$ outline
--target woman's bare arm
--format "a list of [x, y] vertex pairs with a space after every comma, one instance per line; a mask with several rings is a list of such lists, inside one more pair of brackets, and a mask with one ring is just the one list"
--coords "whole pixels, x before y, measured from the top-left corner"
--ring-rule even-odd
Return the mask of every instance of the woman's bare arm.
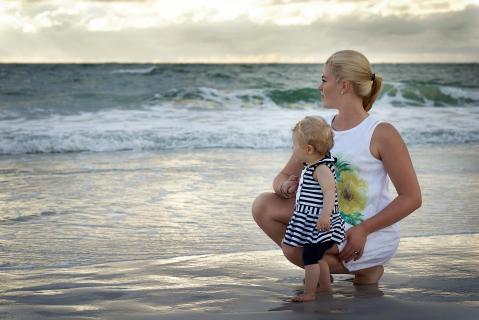
[[[300, 174], [304, 164], [298, 162], [292, 155], [291, 155], [289, 160], [280, 172], [278, 173], [273, 182], [273, 188], [274, 192], [280, 195], [284, 193], [293, 194], [296, 190]], [[289, 180], [290, 181], [284, 185], [283, 184]]]
[[377, 127], [377, 132], [374, 133], [373, 140], [375, 142], [373, 146], [377, 148], [377, 152], [398, 194], [398, 196], [383, 210], [373, 217], [363, 222], [364, 226], [368, 234], [389, 226], [401, 220], [421, 206], [422, 202], [421, 190], [417, 178], [407, 147], [397, 130], [391, 124], [383, 123]]

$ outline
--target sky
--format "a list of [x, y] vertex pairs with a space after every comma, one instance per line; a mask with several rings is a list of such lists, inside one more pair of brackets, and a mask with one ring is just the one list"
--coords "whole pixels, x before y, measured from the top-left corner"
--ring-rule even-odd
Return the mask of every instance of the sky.
[[392, 1], [350, 0], [309, 1], [305, 0], [0, 0], [0, 62], [48, 62], [135, 62], [160, 63], [323, 63], [333, 52], [344, 49], [354, 49], [363, 52], [373, 63], [390, 62], [479, 62], [479, 0], [398, 0]]

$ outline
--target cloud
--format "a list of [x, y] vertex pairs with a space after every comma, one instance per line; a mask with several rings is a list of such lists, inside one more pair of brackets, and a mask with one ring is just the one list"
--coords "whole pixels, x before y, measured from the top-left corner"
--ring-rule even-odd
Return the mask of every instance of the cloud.
[[[230, 21], [237, 19], [243, 16], [255, 23], [264, 24], [289, 25], [310, 25], [319, 19], [326, 20], [334, 20], [340, 17], [352, 15], [363, 18], [373, 16], [422, 16], [430, 14], [464, 10], [468, 3], [475, 3], [479, 4], [479, 0], [403, 0], [399, 3], [395, 1], [351, 0], [327, 0], [321, 1], [301, 0], [136, 0], [7, 0], [5, 5], [0, 6], [0, 29], [17, 28], [33, 32], [38, 28], [45, 28], [45, 25], [38, 25], [36, 17], [44, 12], [51, 12], [52, 18], [68, 11], [69, 19], [75, 18], [78, 24], [82, 24], [88, 29], [93, 25], [93, 31], [118, 31], [131, 28], [141, 28], [160, 27], [170, 24], [176, 24], [191, 21], [196, 23]], [[63, 23], [62, 19], [58, 16], [57, 23]]]
[[[106, 17], [103, 7], [99, 7], [86, 18], [71, 11], [54, 10], [42, 13], [48, 26], [40, 28], [34, 33], [27, 33], [17, 28], [0, 34], [0, 61], [69, 61], [86, 62], [105, 61], [128, 62], [284, 62], [322, 62], [333, 52], [341, 49], [350, 48], [362, 51], [374, 62], [422, 62], [479, 61], [479, 26], [476, 18], [479, 14], [479, 7], [470, 5], [462, 10], [418, 16], [384, 16], [379, 14], [359, 17], [354, 14], [340, 16], [333, 19], [316, 19], [311, 24], [283, 26], [271, 23], [259, 23], [251, 20], [249, 16], [242, 15], [231, 20], [215, 21], [196, 21], [189, 19], [175, 23], [164, 23], [160, 26], [154, 21], [143, 20], [144, 27], [139, 28], [127, 27], [118, 29], [98, 28], [93, 32], [92, 21]], [[117, 23], [121, 25], [121, 18]]]

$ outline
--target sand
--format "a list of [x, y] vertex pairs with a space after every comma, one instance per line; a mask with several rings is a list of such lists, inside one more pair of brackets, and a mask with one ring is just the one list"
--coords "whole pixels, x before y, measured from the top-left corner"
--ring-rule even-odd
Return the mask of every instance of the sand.
[[378, 286], [353, 286], [350, 275], [336, 275], [333, 295], [319, 295], [317, 301], [310, 303], [298, 304], [287, 301], [291, 296], [302, 290], [302, 270], [291, 265], [282, 256], [280, 250], [273, 250], [213, 255], [204, 255], [156, 260], [148, 260], [96, 265], [85, 267], [61, 268], [22, 272], [18, 270], [4, 271], [2, 275], [2, 297], [0, 301], [0, 315], [6, 319], [134, 319], [290, 319], [308, 319], [312, 318], [343, 319], [479, 319], [479, 246], [479, 234], [470, 235], [421, 237], [403, 239], [397, 257], [387, 265], [385, 275]]

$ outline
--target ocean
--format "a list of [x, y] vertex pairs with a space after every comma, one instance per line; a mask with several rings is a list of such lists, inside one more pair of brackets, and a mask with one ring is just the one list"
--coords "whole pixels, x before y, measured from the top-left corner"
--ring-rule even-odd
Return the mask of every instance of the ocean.
[[[259, 193], [271, 190], [271, 182], [290, 155], [292, 125], [306, 115], [328, 115], [335, 111], [322, 109], [318, 88], [322, 65], [282, 64], [255, 65], [71, 64], [0, 64], [0, 318], [16, 319], [74, 318], [78, 319], [129, 318], [197, 318], [206, 313], [220, 319], [229, 311], [236, 318], [249, 315], [263, 319], [299, 313], [306, 315], [321, 313], [348, 318], [362, 308], [350, 297], [365, 296], [384, 310], [406, 307], [432, 313], [445, 301], [452, 306], [438, 314], [454, 316], [456, 311], [472, 317], [479, 315], [478, 276], [479, 254], [479, 64], [373, 64], [374, 71], [385, 78], [383, 91], [371, 113], [395, 125], [408, 145], [423, 192], [423, 206], [401, 222], [402, 238], [398, 256], [386, 266], [385, 277], [372, 294], [352, 289], [349, 276], [336, 276], [334, 302], [308, 311], [283, 302], [301, 288], [302, 271], [287, 263], [276, 246], [261, 232], [251, 217], [251, 203]], [[431, 305], [416, 305], [418, 299], [426, 299]], [[337, 307], [338, 300], [347, 307]]]
[[[289, 148], [291, 143], [289, 129], [294, 121], [306, 114], [327, 114], [322, 108], [318, 88], [322, 65], [124, 65], [120, 64], [64, 65], [0, 65], [0, 155], [40, 153], [57, 153], [160, 150], [223, 148], [234, 149], [274, 149]], [[373, 113], [393, 123], [400, 131], [409, 145], [424, 144], [458, 144], [479, 142], [478, 116], [479, 98], [479, 64], [383, 64], [374, 66], [374, 71], [385, 78], [384, 88]]]

